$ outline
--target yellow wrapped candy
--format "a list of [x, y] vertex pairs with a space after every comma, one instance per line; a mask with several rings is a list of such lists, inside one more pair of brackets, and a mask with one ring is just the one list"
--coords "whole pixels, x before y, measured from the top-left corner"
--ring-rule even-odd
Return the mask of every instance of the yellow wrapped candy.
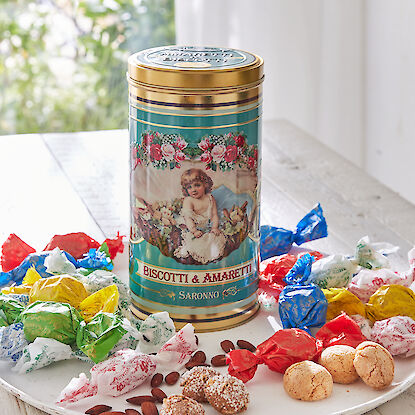
[[67, 303], [76, 308], [78, 308], [81, 301], [88, 297], [88, 293], [82, 283], [73, 277], [64, 274], [58, 276], [46, 278], [39, 280], [35, 283], [30, 291], [29, 298], [29, 302], [32, 303], [39, 300], [42, 301], [47, 301]]
[[22, 284], [18, 286], [14, 286], [6, 287], [1, 290], [3, 294], [29, 294], [32, 287], [36, 282], [42, 278], [35, 268], [33, 266], [27, 270], [25, 277], [23, 279]]
[[327, 321], [331, 320], [339, 315], [344, 311], [346, 314], [351, 315], [359, 314], [366, 318], [366, 313], [365, 306], [359, 298], [345, 288], [331, 288], [329, 289], [322, 289], [323, 292], [328, 302], [327, 317]]
[[396, 285], [386, 285], [382, 286], [370, 297], [367, 306], [366, 304], [367, 316], [372, 322], [385, 319], [396, 316], [407, 316], [415, 320], [415, 295], [414, 291], [407, 287], [400, 285]]
[[119, 299], [119, 292], [117, 286], [114, 284], [103, 288], [87, 297], [80, 303], [79, 308], [81, 314], [85, 321], [88, 322], [99, 312], [101, 311], [109, 313], [114, 313], [117, 308]]

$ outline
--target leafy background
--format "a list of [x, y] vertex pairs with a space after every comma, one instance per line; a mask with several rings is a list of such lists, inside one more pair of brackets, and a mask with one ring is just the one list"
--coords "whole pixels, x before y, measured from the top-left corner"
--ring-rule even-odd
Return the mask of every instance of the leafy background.
[[75, 131], [127, 128], [128, 118], [127, 84], [126, 80], [127, 60], [130, 54], [146, 48], [175, 43], [174, 10], [174, 0], [40, 0], [34, 1], [22, 0], [0, 1], [0, 134]]

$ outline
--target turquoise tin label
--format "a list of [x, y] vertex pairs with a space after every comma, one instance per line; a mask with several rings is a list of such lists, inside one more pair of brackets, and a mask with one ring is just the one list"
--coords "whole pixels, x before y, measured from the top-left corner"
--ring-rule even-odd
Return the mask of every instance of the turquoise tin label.
[[130, 285], [134, 301], [147, 310], [165, 310], [175, 314], [222, 313], [250, 303], [255, 300], [258, 280], [259, 206], [259, 141], [260, 106], [256, 103], [233, 112], [218, 114], [206, 111], [167, 110], [158, 112], [149, 110], [147, 106], [137, 102], [130, 105], [131, 195]]

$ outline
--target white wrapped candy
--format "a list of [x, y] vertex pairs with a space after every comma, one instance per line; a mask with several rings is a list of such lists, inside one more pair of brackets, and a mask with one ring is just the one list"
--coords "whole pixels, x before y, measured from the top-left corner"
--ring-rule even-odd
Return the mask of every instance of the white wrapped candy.
[[393, 355], [401, 355], [408, 357], [415, 355], [415, 322], [412, 318], [405, 316], [396, 316], [387, 319], [375, 322], [372, 331], [371, 339], [376, 342], [382, 345]]
[[357, 314], [355, 315], [351, 315], [350, 317], [358, 324], [360, 329], [362, 333], [367, 339], [371, 339], [371, 336], [372, 328], [370, 320], [367, 319], [361, 315]]
[[72, 274], [76, 272], [76, 268], [67, 258], [63, 252], [57, 247], [52, 250], [50, 254], [45, 258], [44, 264], [48, 273], [53, 274]]
[[23, 351], [27, 346], [29, 344], [24, 334], [23, 328], [23, 324], [24, 323], [20, 322], [6, 326], [0, 327], [0, 360], [10, 360], [16, 362], [21, 356]]
[[358, 264], [359, 265], [365, 268], [371, 269], [390, 268], [390, 263], [386, 256], [383, 255], [379, 252], [370, 244], [369, 237], [365, 236], [358, 241], [356, 248], [355, 259]]

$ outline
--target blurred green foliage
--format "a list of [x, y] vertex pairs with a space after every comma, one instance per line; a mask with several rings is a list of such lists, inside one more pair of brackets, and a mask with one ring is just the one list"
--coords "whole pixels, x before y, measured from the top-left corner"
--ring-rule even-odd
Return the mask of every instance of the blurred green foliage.
[[128, 110], [126, 73], [128, 56], [132, 53], [146, 48], [175, 43], [174, 0], [0, 0], [0, 134], [95, 130], [125, 128], [128, 124]]

